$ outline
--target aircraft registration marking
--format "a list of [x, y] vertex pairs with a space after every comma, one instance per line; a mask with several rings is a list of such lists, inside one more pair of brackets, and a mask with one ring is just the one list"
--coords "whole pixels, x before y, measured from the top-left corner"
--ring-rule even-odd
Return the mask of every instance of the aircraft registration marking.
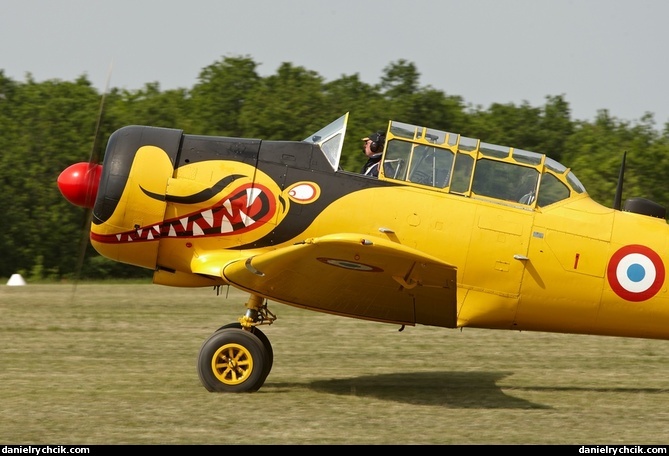
[[636, 302], [647, 300], [654, 296], [663, 287], [665, 276], [665, 268], [660, 256], [650, 248], [642, 245], [628, 245], [621, 248], [612, 255], [607, 268], [607, 276], [610, 286], [617, 295], [626, 300]]

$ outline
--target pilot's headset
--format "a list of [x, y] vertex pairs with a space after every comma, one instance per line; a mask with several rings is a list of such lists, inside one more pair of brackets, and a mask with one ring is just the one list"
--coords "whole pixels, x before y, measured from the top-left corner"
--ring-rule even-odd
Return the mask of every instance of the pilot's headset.
[[370, 145], [370, 150], [374, 153], [380, 152], [383, 150], [385, 142], [385, 132], [379, 131], [369, 136], [369, 138], [372, 142]]

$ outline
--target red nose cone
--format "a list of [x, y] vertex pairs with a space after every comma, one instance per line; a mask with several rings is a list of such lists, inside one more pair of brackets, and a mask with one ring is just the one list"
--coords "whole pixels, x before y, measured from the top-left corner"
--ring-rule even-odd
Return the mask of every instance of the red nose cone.
[[77, 206], [88, 208], [93, 208], [98, 190], [102, 168], [101, 165], [82, 162], [70, 166], [61, 173], [57, 180], [58, 188], [66, 199], [71, 203]]

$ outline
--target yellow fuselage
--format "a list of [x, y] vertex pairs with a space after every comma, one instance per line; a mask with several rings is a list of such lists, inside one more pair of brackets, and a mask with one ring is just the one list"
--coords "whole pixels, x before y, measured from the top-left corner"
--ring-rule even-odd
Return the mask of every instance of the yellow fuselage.
[[[669, 339], [669, 297], [664, 275], [665, 259], [669, 258], [669, 227], [664, 219], [607, 208], [593, 201], [586, 192], [566, 192], [564, 196], [543, 206], [512, 203], [477, 193], [476, 178], [467, 177], [464, 191], [454, 191], [456, 181], [441, 188], [386, 175], [376, 179], [329, 169], [318, 160], [318, 147], [301, 145], [294, 157], [283, 151], [284, 143], [261, 145], [259, 141], [231, 140], [220, 152], [199, 160], [187, 158], [186, 147], [146, 145], [135, 148], [122, 174], [103, 177], [102, 193], [115, 194], [106, 213], [99, 211], [105, 196], [98, 196], [97, 216], [92, 231], [92, 243], [101, 254], [118, 261], [155, 269], [154, 282], [174, 286], [204, 286], [228, 284], [223, 271], [230, 264], [269, 252], [284, 249], [309, 239], [343, 233], [382, 238], [398, 246], [398, 256], [405, 258], [423, 251], [427, 264], [434, 258], [457, 269], [457, 323], [413, 320], [403, 312], [356, 314], [346, 307], [310, 305], [319, 291], [297, 282], [275, 298], [281, 302], [360, 318], [448, 326], [545, 331]], [[394, 279], [404, 297], [411, 295], [409, 283], [396, 273]], [[188, 153], [201, 154], [203, 138], [195, 137]], [[127, 146], [121, 142], [107, 151], [108, 156], [124, 151]], [[258, 294], [273, 300], [272, 286], [256, 290]], [[274, 147], [280, 152], [263, 155], [263, 147]], [[457, 145], [442, 148], [458, 155]], [[542, 161], [531, 169], [544, 170]], [[567, 179], [556, 174], [564, 187]], [[282, 297], [303, 294], [294, 300]], [[304, 154], [306, 166], [298, 164]], [[422, 145], [424, 137], [413, 145]]]

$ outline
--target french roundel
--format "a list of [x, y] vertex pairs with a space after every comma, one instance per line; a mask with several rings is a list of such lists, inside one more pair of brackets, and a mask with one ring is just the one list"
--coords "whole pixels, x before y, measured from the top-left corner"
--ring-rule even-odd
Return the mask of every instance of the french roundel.
[[665, 267], [659, 255], [649, 248], [641, 245], [629, 245], [621, 248], [614, 253], [609, 262], [607, 270], [607, 276], [610, 286], [617, 295], [626, 300], [637, 302], [649, 299], [655, 295], [663, 286], [665, 277]]

